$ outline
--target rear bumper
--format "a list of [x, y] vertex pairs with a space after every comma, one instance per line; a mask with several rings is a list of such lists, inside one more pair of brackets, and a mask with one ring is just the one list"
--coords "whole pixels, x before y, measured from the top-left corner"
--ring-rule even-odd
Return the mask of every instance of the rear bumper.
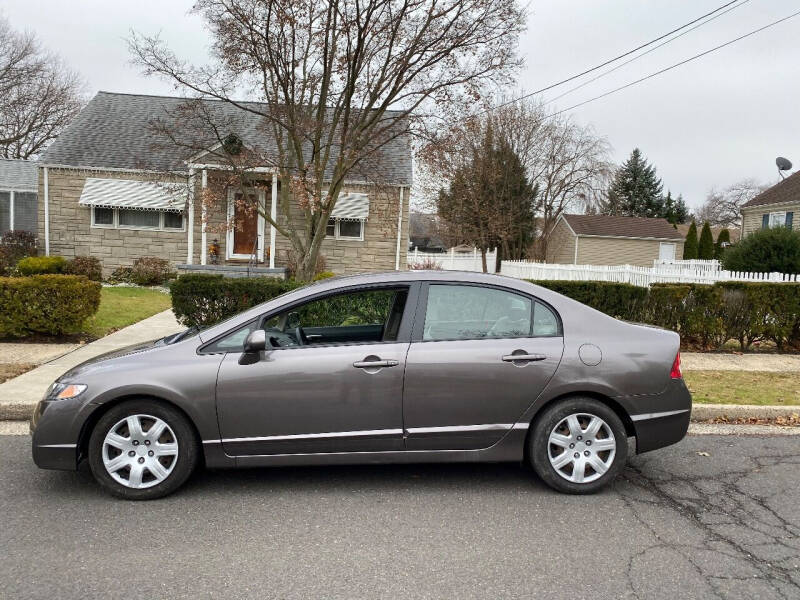
[[664, 392], [658, 395], [643, 397], [627, 397], [624, 402], [632, 421], [635, 432], [637, 453], [647, 452], [676, 443], [685, 437], [687, 432], [691, 415], [691, 396], [685, 383], [682, 379], [673, 379], [669, 384]]

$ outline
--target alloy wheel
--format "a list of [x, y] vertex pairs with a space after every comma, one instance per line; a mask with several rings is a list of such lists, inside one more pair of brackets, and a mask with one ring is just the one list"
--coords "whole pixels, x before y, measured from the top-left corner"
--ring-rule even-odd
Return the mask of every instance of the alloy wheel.
[[178, 454], [178, 441], [171, 427], [163, 420], [154, 416], [143, 414], [134, 414], [120, 420], [109, 430], [104, 439], [102, 447], [102, 461], [107, 472], [116, 481], [125, 487], [137, 489], [153, 487], [168, 478], [177, 464]]
[[602, 477], [612, 466], [616, 452], [616, 441], [610, 426], [598, 416], [586, 413], [574, 413], [561, 420], [552, 430], [548, 439], [548, 457], [553, 468], [559, 476], [573, 483], [589, 483]]

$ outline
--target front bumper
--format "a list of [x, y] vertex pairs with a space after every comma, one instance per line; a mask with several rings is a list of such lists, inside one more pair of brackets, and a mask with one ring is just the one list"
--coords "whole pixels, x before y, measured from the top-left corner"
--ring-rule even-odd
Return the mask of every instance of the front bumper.
[[78, 466], [79, 454], [78, 442], [80, 435], [80, 424], [84, 420], [77, 418], [81, 413], [82, 400], [42, 400], [37, 405], [32, 416], [30, 427], [32, 438], [32, 457], [34, 462], [38, 467], [46, 469], [71, 470], [76, 470]]
[[635, 432], [637, 453], [647, 452], [676, 443], [685, 437], [688, 430], [691, 414], [691, 395], [683, 379], [672, 379], [663, 393], [651, 396], [628, 397], [621, 400], [631, 418]]

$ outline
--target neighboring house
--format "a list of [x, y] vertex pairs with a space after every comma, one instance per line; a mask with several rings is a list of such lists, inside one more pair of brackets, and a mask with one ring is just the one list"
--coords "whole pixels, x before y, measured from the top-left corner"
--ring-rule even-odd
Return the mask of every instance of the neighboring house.
[[759, 229], [780, 226], [793, 227], [793, 215], [800, 210], [800, 170], [755, 197], [743, 205], [741, 209], [742, 218], [741, 235], [743, 237]]
[[563, 214], [558, 218], [549, 238], [546, 253], [548, 263], [606, 265], [619, 265], [626, 264], [652, 267], [655, 259], [680, 259], [683, 254], [684, 237], [666, 219], [600, 215], [579, 215]]
[[37, 164], [31, 161], [12, 159], [0, 159], [0, 236], [11, 230], [25, 230], [33, 233], [37, 233], [37, 193], [38, 181]]
[[[142, 256], [164, 257], [174, 264], [205, 265], [212, 262], [208, 246], [217, 239], [221, 265], [250, 265], [280, 269], [287, 264], [291, 247], [288, 239], [274, 231], [259, 214], [243, 210], [234, 189], [228, 189], [226, 206], [203, 206], [203, 189], [211, 182], [224, 182], [224, 167], [207, 152], [183, 157], [180, 149], [155, 139], [151, 125], [153, 118], [172, 114], [186, 99], [99, 92], [74, 121], [47, 150], [40, 161], [39, 242], [48, 254], [68, 256], [93, 255], [101, 260], [105, 274]], [[405, 268], [408, 236], [408, 194], [412, 179], [411, 150], [407, 139], [400, 135], [381, 149], [381, 177], [356, 176], [345, 182], [330, 221], [321, 251], [326, 260], [326, 268], [338, 274]], [[207, 109], [221, 115], [246, 149], [268, 154], [275, 148], [258, 116], [219, 101], [207, 101]], [[271, 211], [281, 223], [287, 220], [276, 208], [280, 182], [272, 169], [263, 168], [258, 190], [253, 190], [264, 211]], [[381, 180], [380, 187], [368, 182]], [[220, 145], [208, 143], [209, 150]]]
[[[730, 243], [734, 244], [739, 241], [741, 233], [740, 229], [734, 225], [733, 225], [728, 229], [730, 237]], [[677, 229], [685, 239], [691, 224], [677, 224]], [[721, 227], [710, 227], [714, 242], [716, 243], [720, 232], [727, 228]], [[703, 225], [702, 223], [696, 223], [697, 228], [698, 240]]]
[[438, 234], [438, 216], [435, 214], [421, 213], [410, 213], [410, 221], [409, 250], [415, 249], [421, 252], [440, 253], [447, 251], [446, 245]]

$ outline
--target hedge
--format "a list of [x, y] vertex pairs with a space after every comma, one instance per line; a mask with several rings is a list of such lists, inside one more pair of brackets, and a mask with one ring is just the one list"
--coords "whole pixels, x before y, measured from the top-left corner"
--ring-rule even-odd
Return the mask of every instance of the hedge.
[[58, 274], [63, 272], [67, 264], [65, 259], [60, 256], [38, 256], [36, 257], [27, 257], [20, 260], [16, 265], [16, 269], [20, 275], [25, 276], [44, 274]]
[[617, 318], [656, 325], [679, 332], [684, 341], [707, 348], [719, 348], [731, 339], [739, 342], [741, 349], [746, 350], [755, 342], [770, 340], [781, 350], [788, 345], [800, 347], [800, 283], [723, 282], [714, 284], [653, 284], [649, 289], [630, 285], [606, 282], [550, 281], [533, 281], [537, 284], [572, 298]]
[[221, 275], [195, 274], [187, 274], [179, 277], [170, 284], [174, 312], [180, 323], [188, 327], [205, 327], [230, 317], [253, 306], [276, 297], [302, 285], [292, 280], [282, 280], [268, 277], [248, 278], [225, 278]]
[[3, 308], [0, 312], [0, 337], [22, 337], [35, 333], [55, 335], [77, 332], [86, 318], [97, 312], [99, 306], [101, 285], [82, 276], [64, 275], [36, 275], [29, 277], [0, 277], [0, 304]]

